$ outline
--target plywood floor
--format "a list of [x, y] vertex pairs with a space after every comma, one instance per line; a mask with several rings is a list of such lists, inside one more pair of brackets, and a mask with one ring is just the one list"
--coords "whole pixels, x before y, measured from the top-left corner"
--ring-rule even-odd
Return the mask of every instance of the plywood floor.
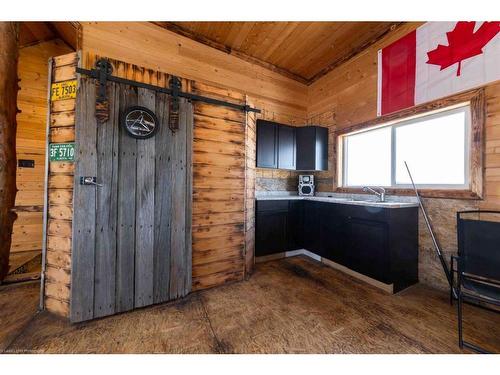
[[[183, 300], [168, 304], [159, 305], [87, 323], [72, 325], [64, 320], [44, 312], [37, 314], [38, 284], [0, 288], [0, 350], [6, 353], [258, 353], [457, 353], [456, 312], [449, 304], [445, 293], [417, 285], [397, 295], [388, 295], [370, 286], [307, 258], [295, 257], [257, 265], [256, 271], [250, 280], [192, 294]], [[496, 352], [500, 352], [500, 315], [467, 305], [465, 315], [466, 336]]]

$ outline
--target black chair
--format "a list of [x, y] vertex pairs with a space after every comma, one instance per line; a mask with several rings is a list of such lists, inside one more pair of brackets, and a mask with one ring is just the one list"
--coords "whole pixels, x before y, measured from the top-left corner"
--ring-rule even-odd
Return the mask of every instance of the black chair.
[[454, 272], [456, 263], [457, 281], [456, 289], [458, 301], [458, 324], [459, 344], [460, 348], [466, 347], [481, 353], [488, 353], [485, 349], [463, 340], [463, 303], [470, 303], [500, 313], [492, 306], [500, 306], [500, 222], [481, 219], [491, 214], [500, 220], [500, 211], [463, 211], [457, 213], [458, 256], [452, 256], [452, 276]]

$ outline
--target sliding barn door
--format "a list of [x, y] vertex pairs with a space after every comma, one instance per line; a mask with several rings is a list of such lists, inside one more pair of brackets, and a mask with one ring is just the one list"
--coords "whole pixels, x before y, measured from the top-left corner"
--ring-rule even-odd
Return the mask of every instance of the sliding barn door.
[[[81, 78], [77, 102], [75, 175], [71, 299], [71, 321], [77, 322], [113, 314], [182, 297], [191, 291], [191, 156], [193, 116], [191, 103], [181, 100], [179, 129], [174, 132], [168, 127], [168, 96], [154, 91], [115, 83], [108, 83], [109, 119], [106, 123], [97, 123], [95, 116], [96, 85], [93, 79]], [[145, 106], [156, 113], [159, 123], [159, 130], [153, 137], [143, 140], [132, 138], [120, 124], [120, 116], [129, 106]], [[96, 177], [97, 185], [80, 185], [80, 176]]]

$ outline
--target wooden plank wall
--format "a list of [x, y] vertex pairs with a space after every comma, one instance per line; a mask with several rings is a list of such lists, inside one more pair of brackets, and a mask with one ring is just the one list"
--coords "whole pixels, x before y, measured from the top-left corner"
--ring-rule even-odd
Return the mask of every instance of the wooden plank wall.
[[[198, 290], [229, 282], [243, 279], [245, 268], [245, 138], [246, 117], [244, 112], [224, 107], [197, 102], [194, 105], [193, 171], [193, 290]], [[216, 86], [193, 82], [191, 90], [195, 93], [245, 105], [245, 96], [240, 92]]]
[[[331, 150], [334, 140], [333, 131], [354, 124], [376, 118], [377, 88], [377, 50], [391, 43], [418, 27], [422, 23], [405, 23], [389, 33], [383, 38], [330, 72], [315, 82], [308, 86], [308, 110], [307, 119], [308, 123], [329, 127], [329, 142]], [[334, 157], [333, 152], [329, 152], [329, 172], [318, 172], [316, 178], [320, 183], [317, 187], [317, 191], [331, 191], [333, 186], [333, 179]]]
[[[48, 221], [47, 234], [46, 269], [44, 277], [45, 285], [45, 308], [52, 312], [65, 317], [69, 316], [70, 282], [72, 236], [74, 163], [62, 162], [50, 162], [49, 167]], [[58, 143], [75, 142], [75, 99], [51, 102], [50, 115], [50, 132], [49, 139], [50, 143]], [[78, 56], [75, 52], [53, 58], [52, 82], [59, 82], [76, 79], [76, 67], [78, 63]]]
[[485, 91], [487, 110], [485, 136], [485, 163], [484, 182], [485, 200], [480, 202], [480, 208], [485, 209], [500, 210], [500, 82], [489, 85]]
[[[242, 92], [251, 96], [256, 106], [264, 110], [268, 118], [301, 118], [304, 123], [306, 119], [307, 86], [270, 70], [179, 35], [149, 22], [82, 22], [82, 50], [84, 58], [89, 53], [124, 61], [155, 71], [165, 72], [199, 82], [208, 83]], [[93, 67], [93, 60], [84, 60], [83, 65], [87, 68]]]
[[35, 168], [17, 168], [17, 183], [16, 210], [18, 217], [14, 224], [11, 253], [42, 249], [42, 224], [45, 166], [45, 139], [47, 116], [47, 98], [48, 64], [49, 58], [70, 52], [70, 48], [59, 40], [53, 40], [20, 49], [18, 70], [20, 90], [18, 94], [18, 107], [21, 111], [17, 116], [17, 135], [16, 139], [17, 159], [30, 159], [35, 161]]
[[[330, 132], [330, 144], [333, 145], [332, 131], [376, 118], [377, 96], [377, 51], [417, 28], [422, 23], [405, 23], [371, 46], [311, 85], [308, 94], [308, 122], [329, 126]], [[456, 252], [456, 211], [471, 209], [500, 209], [500, 82], [488, 85], [485, 89], [486, 105], [484, 185], [484, 199], [479, 201], [448, 199], [425, 199], [426, 206], [446, 257]], [[422, 218], [420, 218], [419, 229], [420, 234], [419, 275], [420, 281], [436, 287], [446, 289], [447, 283], [438, 260], [434, 253], [432, 243]], [[324, 189], [331, 191], [333, 187], [333, 152], [330, 152], [329, 172], [321, 173], [329, 182]]]
[[397, 40], [420, 25], [422, 23], [404, 23], [379, 41], [363, 51], [308, 87], [308, 112], [307, 116], [309, 121], [321, 125], [335, 126], [340, 128], [372, 119], [376, 117], [377, 91], [377, 51], [387, 45]]
[[[169, 31], [148, 22], [121, 23], [117, 22], [82, 22], [82, 43], [84, 56], [96, 54], [122, 60], [157, 71], [169, 72], [199, 82], [226, 88], [247, 94], [257, 108], [262, 110], [259, 118], [297, 126], [307, 123], [307, 102], [308, 86], [254, 64]], [[258, 169], [256, 173], [257, 177], [257, 189], [273, 189], [277, 187], [295, 189], [298, 172]], [[94, 59], [82, 62], [87, 69], [93, 67]], [[137, 54], [138, 49], [141, 53]]]

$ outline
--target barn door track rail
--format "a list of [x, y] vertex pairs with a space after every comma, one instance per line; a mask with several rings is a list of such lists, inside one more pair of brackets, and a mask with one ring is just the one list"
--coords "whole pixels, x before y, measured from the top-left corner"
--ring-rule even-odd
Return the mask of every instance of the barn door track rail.
[[[247, 112], [261, 113], [260, 109], [254, 108], [248, 105], [241, 105], [225, 101], [203, 96], [181, 91], [181, 82], [179, 78], [175, 76], [171, 76], [168, 88], [131, 80], [112, 75], [113, 68], [110, 62], [106, 59], [101, 59], [96, 62], [96, 67], [92, 69], [85, 69], [77, 67], [77, 73], [83, 74], [97, 80], [98, 82], [98, 89], [96, 106], [98, 110], [101, 105], [106, 112], [107, 107], [106, 84], [109, 81], [133, 86], [151, 90], [172, 96], [172, 103], [174, 107], [178, 107], [178, 102], [179, 98], [185, 98], [191, 101], [198, 101], [210, 104], [223, 106]], [[107, 118], [107, 115], [102, 114], [104, 122]]]

